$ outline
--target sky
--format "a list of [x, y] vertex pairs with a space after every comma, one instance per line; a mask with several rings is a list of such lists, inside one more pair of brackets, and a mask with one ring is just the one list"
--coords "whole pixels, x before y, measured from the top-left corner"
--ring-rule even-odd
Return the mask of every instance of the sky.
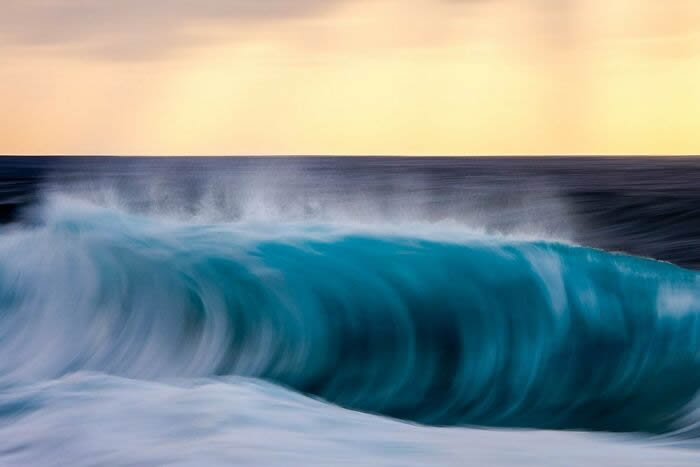
[[491, 155], [512, 154], [700, 154], [700, 0], [0, 0], [0, 154], [262, 155], [267, 154]]

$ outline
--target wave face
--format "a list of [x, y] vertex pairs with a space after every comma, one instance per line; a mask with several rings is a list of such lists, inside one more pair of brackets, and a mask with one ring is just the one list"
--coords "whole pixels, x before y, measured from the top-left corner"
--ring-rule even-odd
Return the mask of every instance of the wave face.
[[350, 230], [327, 226], [251, 224], [196, 225], [162, 221], [60, 200], [49, 206], [38, 225], [5, 228], [0, 251], [0, 385], [8, 386], [58, 378], [76, 372], [96, 372], [143, 380], [226, 376], [233, 375], [260, 378], [349, 408], [431, 425], [552, 428], [661, 433], [682, 428], [700, 384], [700, 275], [669, 264], [560, 243], [471, 235], [446, 235]]

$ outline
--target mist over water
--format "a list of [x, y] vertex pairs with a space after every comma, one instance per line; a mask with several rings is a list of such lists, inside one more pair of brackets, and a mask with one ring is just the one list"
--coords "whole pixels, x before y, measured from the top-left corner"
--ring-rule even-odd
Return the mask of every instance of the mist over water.
[[37, 201], [38, 186], [43, 194], [56, 193], [129, 212], [197, 222], [223, 222], [240, 221], [307, 222], [379, 225], [451, 223], [477, 231], [512, 234], [530, 233], [610, 250], [670, 261], [694, 269], [700, 265], [698, 209], [700, 198], [697, 188], [700, 166], [695, 158], [278, 158], [102, 158], [68, 157], [64, 158], [1, 158], [0, 167], [3, 173], [3, 199], [0, 208], [15, 204], [10, 199]]
[[145, 464], [392, 465], [577, 465], [695, 465], [700, 456], [694, 448], [700, 426], [696, 399], [700, 383], [700, 228], [697, 223], [700, 165], [695, 159], [587, 159], [225, 158], [106, 158], [16, 159], [0, 159], [0, 205], [5, 223], [0, 229], [0, 457], [4, 464]]

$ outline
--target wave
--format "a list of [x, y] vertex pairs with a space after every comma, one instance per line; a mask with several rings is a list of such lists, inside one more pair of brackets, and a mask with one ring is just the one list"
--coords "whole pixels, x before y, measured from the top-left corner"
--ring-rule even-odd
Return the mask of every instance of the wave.
[[53, 203], [36, 226], [4, 228], [0, 249], [0, 383], [5, 386], [46, 380], [86, 371], [146, 380], [227, 376], [257, 377], [353, 409], [423, 424], [665, 433], [686, 426], [700, 382], [700, 275], [670, 264], [556, 242], [468, 234], [364, 231], [329, 226], [264, 224], [184, 224], [65, 202]]

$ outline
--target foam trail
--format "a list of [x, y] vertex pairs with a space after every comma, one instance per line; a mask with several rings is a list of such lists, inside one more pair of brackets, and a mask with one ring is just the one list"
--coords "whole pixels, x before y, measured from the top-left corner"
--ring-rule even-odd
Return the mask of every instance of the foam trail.
[[[696, 466], [698, 456], [696, 451], [590, 434], [546, 431], [507, 431], [422, 427], [341, 409], [259, 381], [238, 378], [159, 381], [130, 380], [102, 374], [79, 373], [59, 379], [0, 391], [0, 464], [9, 466], [48, 465], [94, 466], [101, 465], [198, 466], [202, 465], [321, 466], [371, 465], [386, 466], [496, 466], [510, 467], [514, 465], [569, 466], [612, 465], [616, 467]], [[14, 408], [14, 415], [8, 416], [7, 407]]]

